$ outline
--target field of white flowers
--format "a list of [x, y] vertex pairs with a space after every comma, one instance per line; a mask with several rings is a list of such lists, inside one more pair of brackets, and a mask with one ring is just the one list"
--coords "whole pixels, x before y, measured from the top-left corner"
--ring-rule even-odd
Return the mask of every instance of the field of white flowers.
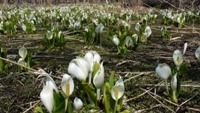
[[200, 10], [181, 10], [146, 8], [140, 10], [128, 8], [123, 8], [119, 5], [115, 4], [72, 4], [48, 7], [38, 6], [39, 7], [2, 6], [0, 9], [0, 105], [0, 113], [17, 113], [21, 112], [26, 113], [75, 113], [118, 113], [169, 112], [187, 112], [191, 113], [200, 112], [200, 75]]

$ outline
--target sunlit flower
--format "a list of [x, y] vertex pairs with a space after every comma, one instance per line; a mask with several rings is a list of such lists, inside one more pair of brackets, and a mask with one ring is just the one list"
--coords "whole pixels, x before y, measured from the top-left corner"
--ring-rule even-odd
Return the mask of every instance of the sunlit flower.
[[139, 33], [141, 25], [138, 23], [135, 25], [135, 28]]
[[99, 69], [96, 73], [94, 77], [93, 82], [95, 86], [97, 89], [102, 87], [102, 86], [104, 83], [104, 75], [105, 77], [104, 72], [103, 62], [102, 62]]
[[125, 42], [126, 46], [128, 47], [132, 47], [133, 45], [133, 41], [130, 36], [127, 36]]
[[125, 90], [124, 85], [124, 83], [122, 79], [120, 78], [115, 84], [112, 88], [111, 91], [111, 95], [114, 100], [117, 101], [123, 96]]
[[159, 77], [165, 80], [167, 80], [169, 77], [171, 73], [171, 68], [165, 63], [161, 63], [163, 64], [159, 64], [156, 68], [156, 70], [155, 70]]
[[101, 59], [100, 55], [95, 51], [89, 51], [85, 54], [84, 58], [88, 63], [90, 68], [90, 72], [94, 71], [93, 70], [94, 63], [97, 62], [99, 63]]
[[27, 49], [25, 47], [21, 47], [18, 52], [19, 56], [24, 59], [26, 58], [27, 54]]
[[74, 90], [74, 82], [72, 78], [72, 77], [67, 74], [64, 74], [62, 79], [61, 86], [62, 90], [66, 95], [68, 97], [71, 95]]
[[183, 55], [181, 51], [179, 50], [175, 50], [173, 54], [173, 60], [175, 64], [178, 68], [178, 70], [180, 66], [183, 62]]
[[195, 57], [199, 60], [200, 60], [200, 46], [196, 49], [195, 53]]
[[114, 45], [118, 46], [120, 42], [118, 37], [116, 36], [118, 35], [114, 35], [112, 40], [114, 44]]
[[173, 91], [176, 91], [177, 87], [177, 74], [175, 74], [172, 78], [171, 83], [171, 87]]
[[77, 58], [72, 60], [69, 65], [68, 68], [68, 73], [75, 77], [79, 80], [82, 81], [86, 81], [86, 79], [88, 75], [89, 69], [89, 65], [87, 61], [88, 60], [83, 59], [85, 58], [78, 57]]
[[83, 102], [81, 101], [82, 100], [76, 97], [73, 102], [73, 104], [76, 110], [78, 110], [82, 109], [83, 105]]
[[97, 33], [101, 33], [103, 31], [104, 27], [104, 25], [102, 24], [100, 24], [96, 27], [95, 32]]
[[58, 92], [58, 90], [54, 81], [48, 74], [43, 74], [41, 75], [37, 78], [44, 77], [44, 85], [42, 90], [40, 94], [41, 101], [42, 101], [47, 110], [51, 113], [52, 113], [54, 102], [53, 94], [53, 90], [56, 90], [54, 91]]

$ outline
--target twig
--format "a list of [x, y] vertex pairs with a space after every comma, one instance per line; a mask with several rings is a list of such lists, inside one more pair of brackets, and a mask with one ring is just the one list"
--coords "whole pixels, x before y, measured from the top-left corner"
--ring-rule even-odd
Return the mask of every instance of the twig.
[[7, 59], [6, 59], [2, 57], [0, 57], [0, 60], [3, 60], [8, 62], [19, 66], [25, 68], [34, 72], [38, 70], [35, 70], [35, 69], [24, 66], [14, 61]]
[[[149, 89], [145, 91], [141, 94], [131, 98], [128, 99], [124, 102], [126, 103], [136, 99], [144, 95], [149, 92], [149, 91], [153, 89], [152, 87], [151, 89]], [[161, 82], [156, 85], [158, 86], [163, 83]]]
[[[150, 91], [149, 92], [149, 93], [161, 99], [162, 99], [171, 104], [178, 107], [179, 105], [171, 101], [161, 97], [161, 96], [158, 95]], [[141, 90], [145, 91], [146, 89], [141, 88]]]
[[39, 99], [36, 103], [24, 111], [23, 113], [27, 113], [28, 112], [37, 105], [40, 101]]
[[197, 93], [190, 98], [180, 104], [181, 105], [177, 107], [176, 112], [181, 108], [179, 107], [183, 107], [181, 106], [185, 104], [188, 102], [192, 99], [197, 95]]
[[[134, 79], [142, 75], [147, 75], [153, 73], [151, 72], [141, 72], [141, 73], [135, 76], [133, 76], [123, 81], [125, 82], [130, 81], [132, 79]], [[127, 74], [129, 74], [128, 72]]]
[[[176, 112], [163, 103], [150, 93], [149, 94], [149, 90], [147, 93], [154, 99], [158, 102], [164, 107], [171, 111], [171, 112], [175, 113]], [[144, 91], [146, 90], [144, 89], [143, 89]]]

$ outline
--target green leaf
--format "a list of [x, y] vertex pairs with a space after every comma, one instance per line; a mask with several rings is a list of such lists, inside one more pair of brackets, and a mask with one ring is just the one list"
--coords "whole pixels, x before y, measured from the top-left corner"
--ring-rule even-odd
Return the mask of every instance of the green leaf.
[[54, 104], [53, 113], [65, 113], [65, 99], [63, 95], [59, 92], [58, 93], [54, 90], [53, 90]]
[[103, 87], [103, 101], [105, 108], [106, 113], [112, 113], [113, 111], [113, 109], [111, 109], [115, 107], [112, 107], [111, 106], [111, 102], [113, 102], [113, 100], [111, 96], [110, 89], [111, 91], [111, 88], [109, 84], [109, 83], [106, 82]]
[[71, 100], [68, 100], [67, 111], [67, 113], [73, 113], [73, 108], [72, 104], [73, 104]]
[[96, 74], [100, 67], [100, 64], [97, 62], [94, 63], [94, 64], [92, 76], [94, 76]]
[[96, 96], [95, 89], [92, 84], [90, 84], [84, 81], [82, 81], [83, 90], [84, 90], [87, 95], [90, 102], [94, 104], [97, 104], [97, 100]]
[[115, 80], [114, 76], [115, 72], [113, 70], [109, 78], [109, 83], [110, 87], [113, 87], [115, 82]]
[[48, 113], [41, 108], [43, 107], [38, 106], [34, 108], [34, 112], [39, 113]]

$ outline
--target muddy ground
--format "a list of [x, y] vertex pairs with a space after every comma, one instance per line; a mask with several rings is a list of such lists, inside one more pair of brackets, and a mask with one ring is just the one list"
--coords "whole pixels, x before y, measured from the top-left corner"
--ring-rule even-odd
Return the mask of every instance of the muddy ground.
[[[72, 35], [65, 35], [67, 42], [63, 49], [56, 48], [49, 50], [45, 50], [41, 44], [44, 33], [30, 35], [19, 33], [15, 36], [9, 37], [5, 35], [0, 35], [0, 39], [2, 46], [8, 50], [8, 58], [11, 60], [15, 60], [19, 47], [24, 46], [31, 52], [33, 52], [33, 64], [32, 68], [36, 69], [41, 68], [50, 73], [56, 77], [61, 77], [62, 74], [67, 72], [68, 65], [71, 60], [80, 54], [84, 54], [87, 50], [96, 50], [101, 56], [104, 63], [105, 72], [107, 77], [114, 70], [116, 76], [122, 76], [125, 81], [126, 91], [125, 96], [126, 94], [128, 108], [133, 112], [163, 112], [167, 113], [175, 111], [176, 112], [186, 112], [193, 113], [200, 112], [200, 65], [194, 55], [195, 50], [200, 44], [200, 29], [198, 28], [199, 22], [195, 28], [197, 29], [192, 29], [190, 25], [179, 29], [173, 26], [169, 28], [172, 33], [172, 40], [165, 39], [161, 38], [158, 24], [152, 23], [151, 27], [153, 31], [152, 35], [149, 39], [147, 44], [139, 46], [136, 50], [124, 55], [118, 54], [115, 46], [107, 39], [103, 39], [102, 47], [94, 45], [88, 47], [84, 44], [83, 39], [80, 34]], [[40, 101], [39, 94], [42, 88], [41, 80], [36, 80], [37, 76], [28, 72], [17, 73], [15, 69], [17, 67], [13, 64], [9, 63], [9, 74], [1, 74], [0, 79], [0, 113], [9, 113], [32, 112], [36, 106], [43, 105]], [[186, 53], [184, 56], [184, 60], [189, 63], [189, 71], [184, 82], [182, 82], [182, 88], [178, 104], [170, 103], [168, 98], [165, 93], [165, 89], [163, 85], [164, 84], [158, 85], [162, 80], [155, 75], [154, 71], [157, 65], [161, 63], [173, 64], [172, 55], [174, 50], [178, 49], [183, 50], [183, 46], [185, 42], [188, 42], [188, 48]], [[58, 86], [59, 86], [59, 79], [55, 79]], [[68, 30], [63, 32], [67, 34]], [[144, 91], [149, 90], [148, 93]]]

